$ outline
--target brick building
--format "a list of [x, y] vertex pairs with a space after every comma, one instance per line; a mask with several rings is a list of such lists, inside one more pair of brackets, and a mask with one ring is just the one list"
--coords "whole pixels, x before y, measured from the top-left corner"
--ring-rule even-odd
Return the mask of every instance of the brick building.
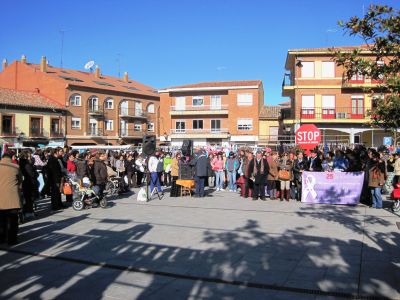
[[141, 142], [144, 134], [158, 135], [159, 95], [155, 89], [128, 78], [128, 73], [125, 73], [123, 78], [119, 78], [103, 75], [97, 66], [93, 73], [75, 70], [56, 68], [48, 65], [46, 58], [42, 57], [40, 64], [29, 63], [23, 55], [21, 61], [14, 61], [10, 66], [3, 60], [3, 70], [0, 74], [0, 87], [22, 91], [34, 92], [52, 99], [68, 109], [65, 127], [66, 140], [69, 145], [124, 144], [137, 144]]
[[[369, 127], [368, 123], [370, 119], [367, 115], [367, 111], [372, 108], [374, 100], [369, 93], [365, 92], [364, 88], [377, 86], [380, 82], [358, 75], [348, 78], [344, 77], [344, 70], [342, 66], [337, 66], [332, 60], [332, 53], [326, 48], [314, 48], [310, 49], [303, 49], [289, 50], [288, 52], [285, 66], [287, 70], [284, 77], [282, 88], [282, 95], [290, 98], [291, 110], [282, 112], [284, 130], [293, 134], [301, 124], [313, 123], [321, 130], [323, 143], [338, 143], [347, 144], [362, 143], [368, 146], [377, 146], [382, 145], [385, 134], [383, 130]], [[359, 47], [340, 47], [341, 51], [351, 51], [356, 48], [363, 49], [360, 55], [375, 61], [373, 54], [364, 46]], [[373, 97], [382, 97], [377, 94]]]
[[184, 139], [191, 139], [197, 146], [212, 145], [228, 146], [232, 145], [257, 144], [259, 132], [259, 113], [264, 102], [263, 86], [261, 80], [249, 81], [207, 82], [173, 87], [159, 90], [160, 98], [160, 141], [168, 142], [173, 146], [180, 146]]

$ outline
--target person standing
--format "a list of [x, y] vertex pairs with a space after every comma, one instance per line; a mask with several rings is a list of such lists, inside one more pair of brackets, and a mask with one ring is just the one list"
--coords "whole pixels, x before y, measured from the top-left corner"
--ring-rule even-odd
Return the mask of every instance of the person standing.
[[394, 176], [393, 183], [396, 184], [400, 182], [400, 156], [397, 152], [395, 155], [394, 153], [394, 165], [393, 163], [394, 171]]
[[21, 207], [20, 196], [20, 189], [22, 181], [22, 177], [19, 166], [12, 162], [12, 153], [5, 153], [0, 162], [0, 188], [1, 192], [0, 203], [0, 243], [6, 242], [10, 245], [15, 245], [18, 241], [18, 211]]
[[290, 195], [290, 183], [292, 179], [292, 161], [288, 158], [288, 153], [284, 153], [282, 156], [281, 160], [279, 161], [278, 172], [278, 176], [280, 183], [280, 200], [281, 202], [285, 198], [286, 201], [289, 201]]
[[269, 172], [269, 167], [267, 161], [262, 157], [262, 153], [261, 151], [257, 151], [256, 153], [256, 157], [250, 162], [249, 166], [249, 170], [251, 173], [251, 175], [254, 179], [254, 181], [253, 200], [258, 200], [258, 197], [259, 198], [264, 201], [266, 200], [265, 195], [265, 187], [267, 176]]
[[369, 170], [369, 174], [368, 185], [371, 191], [372, 199], [372, 208], [376, 208], [378, 209], [382, 208], [382, 196], [381, 191], [384, 184], [386, 175], [385, 170], [385, 166], [384, 161], [380, 160], [380, 156], [378, 152], [372, 152], [372, 165]]
[[150, 156], [148, 162], [148, 169], [150, 173], [150, 194], [153, 194], [155, 187], [159, 193], [162, 193], [161, 184], [160, 179], [158, 175], [158, 169], [160, 152], [156, 150], [155, 155]]
[[99, 190], [99, 195], [100, 201], [103, 197], [103, 194], [106, 184], [108, 180], [107, 165], [106, 167], [105, 161], [107, 160], [107, 156], [105, 152], [101, 152], [99, 153], [98, 154], [98, 159], [94, 161], [93, 169], [94, 173], [95, 185], [98, 186]]
[[318, 152], [317, 150], [312, 150], [310, 155], [309, 164], [308, 162], [309, 170], [309, 171], [314, 172], [322, 172], [322, 161], [319, 157]]
[[127, 179], [129, 188], [136, 188], [138, 187], [137, 184], [136, 174], [135, 161], [133, 158], [132, 154], [128, 154], [127, 159], [125, 162], [125, 168], [127, 175]]
[[209, 189], [213, 189], [215, 186], [215, 175], [213, 170], [211, 164], [214, 158], [214, 154], [210, 153], [208, 157], [209, 168], [208, 172], [208, 185]]
[[164, 186], [170, 187], [171, 185], [171, 178], [172, 180], [171, 169], [172, 159], [170, 154], [168, 152], [164, 158], [163, 162], [164, 178]]
[[224, 164], [223, 157], [221, 153], [220, 153], [212, 160], [211, 165], [212, 170], [215, 172], [216, 181], [215, 186], [216, 184], [216, 191], [223, 191], [224, 189]]
[[23, 207], [23, 212], [26, 218], [30, 218], [34, 216], [33, 211], [34, 200], [38, 184], [37, 179], [37, 174], [34, 170], [30, 157], [30, 153], [28, 151], [24, 151], [20, 154], [19, 165], [20, 169], [23, 177], [22, 188], [24, 199], [25, 201]]
[[206, 156], [205, 151], [201, 149], [199, 149], [195, 155], [194, 159], [190, 160], [190, 165], [194, 168], [195, 190], [195, 197], [204, 197], [205, 195], [204, 189], [205, 185], [205, 181], [208, 175], [208, 170], [209, 166], [207, 157]]
[[271, 155], [269, 162], [268, 160], [269, 168], [269, 172], [267, 176], [267, 186], [268, 194], [270, 195], [270, 199], [273, 200], [277, 199], [277, 193], [276, 182], [278, 179], [278, 166], [279, 162], [278, 157], [278, 153], [276, 152], [272, 152]]
[[302, 186], [302, 174], [304, 170], [307, 170], [307, 161], [304, 157], [303, 152], [299, 151], [297, 155], [297, 157], [294, 161], [293, 168], [293, 173], [294, 181], [296, 189], [296, 199], [297, 201], [301, 201]]
[[235, 155], [232, 151], [231, 153], [230, 151], [229, 156], [226, 161], [225, 168], [227, 170], [228, 184], [230, 193], [231, 192], [235, 192], [237, 191], [236, 178], [237, 171], [239, 168], [239, 163], [237, 159], [236, 160]]
[[61, 196], [60, 188], [61, 182], [63, 175], [62, 169], [58, 157], [60, 151], [61, 154], [62, 150], [54, 149], [50, 153], [47, 165], [48, 177], [50, 187], [51, 199], [51, 206], [52, 210], [58, 210], [64, 207], [62, 203]]

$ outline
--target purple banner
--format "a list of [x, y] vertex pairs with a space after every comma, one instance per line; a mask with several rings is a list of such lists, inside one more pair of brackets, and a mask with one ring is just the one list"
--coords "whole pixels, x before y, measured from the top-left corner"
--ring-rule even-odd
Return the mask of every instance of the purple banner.
[[364, 172], [308, 172], [304, 171], [302, 175], [302, 197], [301, 201], [307, 203], [345, 204], [350, 205], [355, 205], [359, 203], [364, 179]]

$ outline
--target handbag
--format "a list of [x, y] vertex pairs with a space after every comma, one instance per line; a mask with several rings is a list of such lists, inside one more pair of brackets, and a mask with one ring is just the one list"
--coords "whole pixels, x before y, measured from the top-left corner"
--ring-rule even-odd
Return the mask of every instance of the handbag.
[[279, 170], [278, 175], [278, 179], [281, 180], [286, 180], [286, 181], [290, 180], [290, 172], [287, 170]]
[[66, 195], [72, 195], [73, 191], [72, 193], [72, 188], [70, 184], [66, 182], [65, 184], [64, 182], [63, 189], [63, 194]]

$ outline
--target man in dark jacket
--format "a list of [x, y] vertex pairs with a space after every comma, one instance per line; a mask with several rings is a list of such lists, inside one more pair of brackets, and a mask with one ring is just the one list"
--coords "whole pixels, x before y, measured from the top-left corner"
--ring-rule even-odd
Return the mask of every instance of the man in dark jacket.
[[190, 165], [194, 168], [194, 172], [195, 176], [194, 175], [195, 183], [195, 197], [204, 197], [205, 195], [204, 189], [205, 183], [206, 178], [207, 180], [208, 173], [209, 163], [204, 150], [201, 149], [196, 153], [194, 158], [191, 160]]
[[62, 167], [59, 160], [59, 154], [63, 153], [62, 149], [56, 149], [51, 152], [48, 161], [47, 166], [48, 178], [50, 187], [51, 195], [51, 206], [52, 210], [58, 210], [64, 207], [62, 203], [61, 196], [60, 188], [61, 180], [63, 176]]
[[302, 175], [303, 171], [308, 169], [308, 166], [307, 161], [303, 154], [304, 153], [300, 151], [299, 153], [298, 151], [297, 157], [294, 161], [293, 168], [294, 181], [296, 188], [297, 192], [296, 195], [296, 199], [297, 201], [301, 201], [302, 183]]
[[108, 180], [107, 167], [105, 164], [106, 159], [107, 161], [107, 156], [104, 152], [100, 152], [99, 155], [99, 159], [95, 160], [93, 168], [94, 168], [95, 185], [99, 187], [99, 198], [101, 199], [103, 198], [103, 194], [106, 184]]
[[250, 161], [249, 166], [249, 173], [254, 179], [254, 187], [253, 200], [258, 200], [259, 196], [261, 198], [260, 199], [264, 201], [266, 200], [265, 195], [265, 188], [267, 176], [269, 172], [269, 166], [267, 161], [262, 157], [262, 153], [261, 151], [257, 151], [256, 156], [253, 160]]
[[309, 164], [309, 171], [316, 172], [322, 172], [323, 170], [322, 165], [322, 161], [319, 157], [319, 154], [317, 150], [312, 150], [310, 155]]

